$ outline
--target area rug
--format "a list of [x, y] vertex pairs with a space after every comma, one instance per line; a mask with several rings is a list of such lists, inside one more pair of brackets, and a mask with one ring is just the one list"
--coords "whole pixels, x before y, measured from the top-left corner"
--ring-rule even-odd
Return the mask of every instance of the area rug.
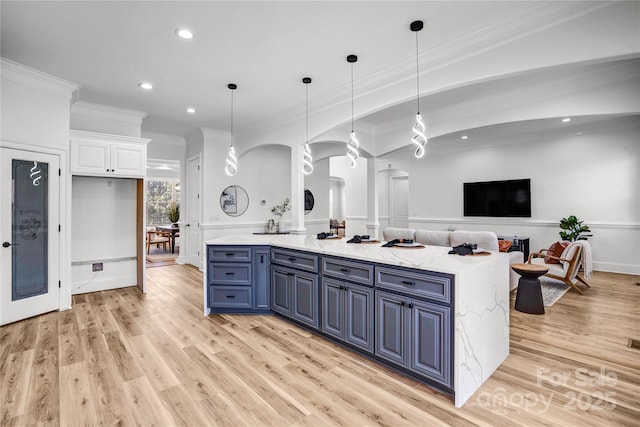
[[570, 288], [570, 287], [565, 284], [561, 282], [541, 279], [541, 284], [544, 306], [549, 307], [555, 304]]
[[179, 247], [175, 247], [175, 253], [170, 253], [170, 251], [165, 251], [161, 248], [153, 248], [152, 246], [150, 253], [146, 257], [146, 261], [149, 263], [168, 261], [177, 259], [179, 255]]
[[[540, 280], [543, 299], [543, 303], [545, 307], [549, 307], [555, 304], [565, 293], [569, 291], [570, 287], [565, 284], [561, 282], [549, 279], [542, 277]], [[517, 297], [517, 287], [514, 293], [514, 297]]]

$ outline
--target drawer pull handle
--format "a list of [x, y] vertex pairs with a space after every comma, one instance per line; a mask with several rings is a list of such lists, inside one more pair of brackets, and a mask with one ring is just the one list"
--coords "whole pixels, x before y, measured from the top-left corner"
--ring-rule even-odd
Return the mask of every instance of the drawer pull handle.
[[287, 259], [291, 262], [295, 262], [296, 260], [297, 259], [293, 257], [290, 257]]
[[347, 268], [341, 268], [340, 271], [342, 272], [349, 273], [351, 270]]
[[224, 274], [231, 276], [231, 275], [235, 275], [235, 272], [227, 272]]
[[235, 297], [235, 295], [227, 295], [226, 298], [230, 299], [234, 299]]
[[236, 254], [232, 253], [226, 253], [225, 256], [230, 257], [232, 257]]
[[408, 306], [408, 308], [412, 309], [414, 307], [412, 303], [409, 303]]
[[408, 285], [415, 286], [415, 282], [411, 281], [402, 281], [403, 284]]

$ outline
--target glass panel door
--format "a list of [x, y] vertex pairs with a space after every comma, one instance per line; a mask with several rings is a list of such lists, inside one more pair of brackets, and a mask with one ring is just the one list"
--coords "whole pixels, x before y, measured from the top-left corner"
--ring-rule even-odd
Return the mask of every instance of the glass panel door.
[[48, 279], [48, 180], [49, 164], [35, 161], [12, 159], [12, 237], [11, 241], [12, 287], [12, 301], [48, 293], [49, 284]]
[[18, 150], [1, 147], [0, 152], [0, 241], [2, 245], [0, 249], [0, 324], [9, 323], [60, 308], [59, 279], [59, 245], [60, 241], [59, 224], [59, 156], [49, 154]]

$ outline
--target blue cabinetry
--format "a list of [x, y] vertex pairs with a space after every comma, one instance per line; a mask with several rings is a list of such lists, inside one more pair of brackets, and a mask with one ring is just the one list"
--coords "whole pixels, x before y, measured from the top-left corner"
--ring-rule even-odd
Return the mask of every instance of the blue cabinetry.
[[269, 246], [235, 246], [229, 247], [212, 245], [207, 247], [207, 304], [213, 313], [236, 313], [269, 312], [270, 308], [269, 298], [270, 274]]

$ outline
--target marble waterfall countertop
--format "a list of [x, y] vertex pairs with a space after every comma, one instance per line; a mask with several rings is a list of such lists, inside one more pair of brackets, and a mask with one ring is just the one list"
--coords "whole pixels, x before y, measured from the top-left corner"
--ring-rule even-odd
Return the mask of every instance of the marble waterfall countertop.
[[381, 264], [453, 274], [455, 278], [453, 303], [454, 315], [454, 338], [453, 383], [455, 407], [463, 406], [509, 355], [509, 256], [505, 253], [493, 252], [484, 256], [470, 256], [448, 255], [449, 247], [429, 246], [418, 248], [381, 247], [382, 243], [349, 244], [346, 238], [318, 240], [315, 235], [236, 235], [206, 241], [204, 245], [267, 245], [299, 250]]
[[346, 243], [348, 238], [318, 240], [315, 235], [263, 235], [238, 235], [228, 236], [206, 241], [204, 245], [271, 245], [286, 248], [313, 252], [318, 254], [335, 256], [390, 265], [455, 274], [467, 268], [471, 268], [479, 264], [492, 262], [498, 257], [509, 258], [505, 253], [493, 252], [487, 256], [468, 256], [448, 255], [450, 247], [432, 246], [427, 245], [422, 248], [382, 247], [383, 242], [377, 243]]

